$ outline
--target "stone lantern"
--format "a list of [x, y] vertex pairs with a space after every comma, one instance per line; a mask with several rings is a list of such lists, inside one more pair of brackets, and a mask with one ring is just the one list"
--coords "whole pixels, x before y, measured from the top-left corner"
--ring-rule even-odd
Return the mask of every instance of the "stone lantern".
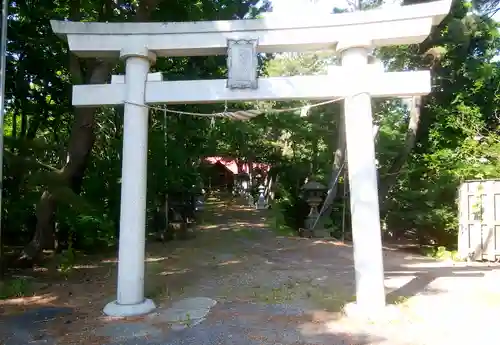
[[304, 197], [310, 208], [310, 211], [306, 219], [305, 224], [306, 229], [311, 237], [316, 237], [323, 238], [330, 237], [329, 231], [325, 229], [323, 225], [318, 221], [315, 228], [313, 229], [314, 224], [319, 215], [318, 211], [318, 207], [323, 200], [323, 196], [327, 190], [327, 187], [320, 183], [313, 180], [309, 180], [302, 188], [304, 193]]
[[260, 210], [265, 209], [267, 209], [267, 205], [266, 200], [264, 193], [265, 192], [265, 188], [262, 184], [258, 186], [258, 190], [259, 194], [258, 199], [256, 205], [256, 209]]

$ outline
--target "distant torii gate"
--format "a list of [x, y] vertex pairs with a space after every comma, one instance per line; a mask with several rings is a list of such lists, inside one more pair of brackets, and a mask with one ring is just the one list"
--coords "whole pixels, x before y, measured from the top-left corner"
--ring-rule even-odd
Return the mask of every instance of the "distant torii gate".
[[[428, 36], [433, 26], [438, 25], [449, 12], [452, 0], [443, 0], [433, 2], [396, 8], [337, 14], [319, 18], [285, 18], [169, 23], [102, 23], [51, 21], [53, 31], [67, 40], [71, 51], [80, 57], [121, 58], [126, 61], [126, 76], [113, 76], [111, 84], [73, 86], [73, 106], [95, 106], [124, 104], [124, 126], [119, 252], [117, 299], [104, 307], [105, 314], [116, 316], [128, 316], [148, 313], [155, 308], [154, 302], [144, 297], [145, 227], [148, 127], [148, 109], [145, 105], [159, 103], [178, 104], [232, 101], [320, 99], [345, 98], [345, 122], [355, 264], [357, 309], [367, 315], [377, 315], [385, 306], [384, 277], [374, 143], [372, 133], [371, 97], [403, 97], [428, 94], [430, 90], [430, 73], [426, 71], [384, 73], [368, 64], [368, 55], [373, 47], [420, 43]], [[258, 53], [295, 52], [333, 49], [341, 56], [342, 67], [332, 67], [327, 76], [300, 76], [257, 79], [256, 61]], [[157, 56], [205, 56], [228, 54], [229, 76], [227, 80], [163, 81], [160, 73], [148, 73]]]

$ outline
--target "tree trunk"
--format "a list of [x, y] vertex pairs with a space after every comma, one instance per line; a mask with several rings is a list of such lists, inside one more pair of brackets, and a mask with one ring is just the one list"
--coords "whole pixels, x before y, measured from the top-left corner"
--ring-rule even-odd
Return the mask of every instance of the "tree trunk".
[[[345, 173], [347, 168], [346, 155], [346, 142], [343, 113], [340, 117], [337, 141], [337, 148], [334, 154], [334, 158], [332, 166], [332, 172], [328, 187], [328, 193], [320, 212], [321, 217], [320, 221], [325, 222], [330, 215], [332, 210], [332, 206], [334, 201], [338, 195], [339, 191], [338, 189], [340, 177], [343, 171], [346, 178], [348, 176]], [[374, 126], [373, 137], [375, 141], [378, 134], [378, 126]], [[343, 183], [348, 183], [347, 178]]]
[[255, 184], [253, 170], [254, 164], [253, 157], [247, 155], [246, 160], [248, 168], [249, 182], [250, 186], [248, 187], [252, 188]]
[[[65, 165], [60, 171], [61, 176], [64, 182], [68, 184], [76, 194], [80, 192], [87, 162], [94, 142], [94, 117], [96, 110], [95, 108], [77, 108], [75, 111], [75, 121], [71, 133]], [[47, 188], [43, 193], [36, 210], [37, 222], [34, 236], [31, 242], [26, 246], [22, 255], [23, 260], [33, 261], [38, 257], [40, 252], [44, 249], [53, 249], [55, 237], [54, 232], [54, 221], [56, 206], [56, 201], [51, 191]], [[101, 69], [95, 69], [95, 74], [99, 73], [101, 77], [100, 82], [104, 83], [109, 70], [105, 70]], [[99, 82], [98, 78], [94, 77], [95, 84]]]
[[278, 180], [278, 176], [277, 174], [273, 176], [272, 176], [270, 180], [268, 192], [268, 199], [270, 204], [272, 204], [274, 201], [275, 200], [276, 188]]
[[[60, 172], [63, 181], [69, 185], [75, 193], [79, 193], [87, 164], [95, 140], [94, 131], [94, 117], [98, 108], [76, 108], [74, 123], [71, 132], [67, 153], [66, 161]], [[33, 239], [25, 248], [22, 255], [23, 260], [32, 261], [37, 258], [43, 249], [54, 246], [54, 222], [56, 206], [56, 201], [50, 190], [45, 190], [37, 206], [37, 223]], [[74, 84], [104, 84], [108, 78], [114, 65], [108, 61], [93, 60], [86, 64], [85, 73], [79, 59], [70, 53], [69, 66], [72, 79]], [[135, 21], [148, 21], [151, 12], [156, 8], [158, 0], [141, 0], [135, 16]], [[72, 20], [79, 20], [81, 1], [73, 1], [72, 6]], [[108, 10], [100, 17], [108, 16], [113, 15]], [[108, 7], [111, 8], [111, 2], [107, 1]]]
[[55, 200], [52, 194], [48, 191], [44, 191], [38, 204], [36, 210], [36, 214], [37, 222], [34, 236], [30, 243], [25, 247], [19, 261], [25, 261], [29, 262], [36, 261], [39, 257], [43, 249], [53, 249], [55, 244], [54, 227], [54, 218]]
[[406, 163], [409, 156], [415, 145], [417, 133], [419, 127], [421, 110], [422, 105], [421, 102], [421, 97], [417, 96], [413, 98], [412, 107], [410, 111], [410, 116], [405, 140], [405, 144], [401, 151], [395, 159], [383, 178], [380, 179], [379, 194], [381, 219], [388, 209], [387, 197], [392, 187], [396, 182], [400, 172]]
[[270, 204], [274, 201], [275, 197], [275, 192], [276, 186], [278, 179], [279, 174], [276, 173], [276, 171], [270, 170], [267, 175], [267, 180], [265, 192], [265, 195]]
[[312, 158], [310, 166], [310, 170], [309, 175], [312, 176], [316, 175], [318, 171], [319, 163], [318, 165], [319, 146], [318, 148], [319, 141], [317, 137], [314, 137], [312, 141]]
[[339, 175], [344, 166], [345, 162], [346, 143], [343, 114], [339, 114], [339, 122], [337, 132], [337, 142], [336, 149], [333, 156], [332, 170], [330, 180], [328, 186], [328, 193], [323, 205], [320, 211], [321, 216], [320, 223], [324, 223], [330, 216], [332, 210], [332, 206], [335, 199], [338, 193], [338, 179], [335, 178]]
[[335, 183], [335, 177], [338, 175], [344, 164], [345, 158], [346, 146], [346, 142], [344, 124], [344, 114], [339, 114], [339, 121], [337, 133], [337, 142], [336, 149], [333, 159], [331, 176], [328, 187], [328, 188], [332, 190], [333, 199], [337, 196], [338, 187], [338, 183]]

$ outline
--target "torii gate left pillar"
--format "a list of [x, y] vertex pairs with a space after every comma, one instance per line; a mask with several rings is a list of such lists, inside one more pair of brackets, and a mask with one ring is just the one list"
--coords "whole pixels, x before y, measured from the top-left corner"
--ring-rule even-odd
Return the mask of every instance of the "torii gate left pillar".
[[125, 74], [126, 84], [124, 111], [121, 198], [119, 248], [118, 259], [119, 263], [118, 268], [117, 299], [107, 304], [104, 309], [104, 314], [113, 315], [128, 316], [146, 314], [155, 309], [155, 305], [153, 301], [144, 297], [145, 247], [146, 234], [145, 234], [147, 190], [148, 126], [149, 128], [148, 109], [145, 103], [145, 87], [150, 67], [156, 61], [156, 55], [144, 47], [132, 47], [121, 50], [120, 57], [125, 60], [126, 68]]

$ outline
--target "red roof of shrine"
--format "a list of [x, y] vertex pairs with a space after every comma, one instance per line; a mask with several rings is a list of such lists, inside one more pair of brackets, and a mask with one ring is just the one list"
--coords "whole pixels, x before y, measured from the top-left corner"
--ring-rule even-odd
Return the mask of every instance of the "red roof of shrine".
[[[241, 170], [238, 169], [238, 164], [236, 160], [230, 158], [222, 157], [207, 157], [203, 160], [210, 164], [214, 164], [219, 163], [223, 165], [234, 174], [237, 174], [242, 172], [249, 173], [249, 168], [247, 163], [243, 163], [239, 165]], [[257, 163], [253, 162], [253, 169], [259, 169], [266, 173], [270, 170], [270, 165], [261, 163]]]

